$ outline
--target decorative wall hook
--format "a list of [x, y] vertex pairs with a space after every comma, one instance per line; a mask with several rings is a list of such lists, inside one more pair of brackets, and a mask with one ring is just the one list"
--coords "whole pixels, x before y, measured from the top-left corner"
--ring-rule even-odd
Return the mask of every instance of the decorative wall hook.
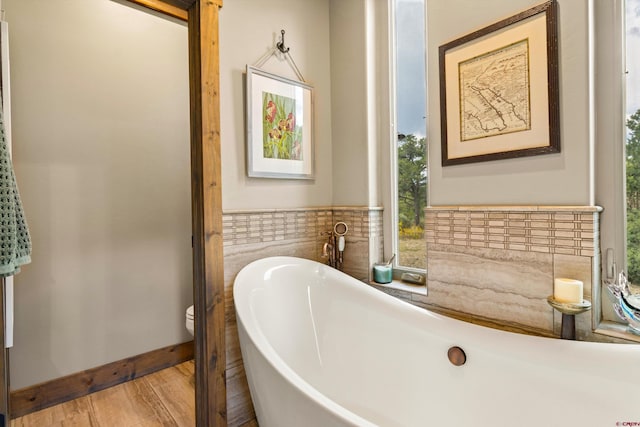
[[275, 47], [273, 47], [254, 64], [254, 68], [255, 67], [259, 68], [263, 66], [265, 62], [273, 56], [275, 56], [278, 58], [277, 52], [279, 51], [283, 54], [285, 59], [287, 60], [294, 71], [299, 80], [303, 82], [306, 82], [291, 55], [289, 52], [290, 48], [284, 46], [284, 40], [285, 30], [282, 28], [280, 41], [275, 44]]
[[289, 52], [290, 48], [285, 48], [284, 41], [285, 30], [283, 28], [281, 31], [281, 40], [276, 45], [279, 51], [285, 54]]

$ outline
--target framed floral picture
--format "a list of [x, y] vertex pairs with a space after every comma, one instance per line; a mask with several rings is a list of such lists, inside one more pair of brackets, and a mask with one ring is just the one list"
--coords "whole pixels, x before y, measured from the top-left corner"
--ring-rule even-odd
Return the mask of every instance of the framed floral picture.
[[313, 88], [308, 84], [272, 74], [251, 66], [247, 66], [247, 171], [249, 177], [296, 179], [314, 179], [313, 111]]

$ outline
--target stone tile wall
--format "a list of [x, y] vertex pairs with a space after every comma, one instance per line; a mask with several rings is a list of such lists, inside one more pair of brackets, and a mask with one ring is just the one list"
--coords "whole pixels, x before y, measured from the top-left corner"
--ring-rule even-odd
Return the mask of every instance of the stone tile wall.
[[[426, 209], [427, 266], [428, 305], [524, 328], [544, 335], [559, 334], [561, 315], [548, 305], [546, 298], [553, 293], [553, 278], [568, 277], [583, 280], [585, 299], [591, 300], [592, 283], [599, 278], [600, 255], [599, 250], [599, 208], [588, 206], [559, 207], [547, 206], [512, 207], [504, 206], [460, 207], [431, 207]], [[591, 335], [591, 315], [587, 312], [576, 317], [578, 339], [589, 339]]]
[[349, 229], [345, 237], [346, 245], [344, 256], [344, 271], [354, 277], [367, 282], [370, 278], [373, 264], [383, 259], [383, 248], [382, 209], [371, 209], [365, 210], [361, 209], [343, 208], [338, 208], [333, 209], [333, 223], [344, 222], [348, 225]]

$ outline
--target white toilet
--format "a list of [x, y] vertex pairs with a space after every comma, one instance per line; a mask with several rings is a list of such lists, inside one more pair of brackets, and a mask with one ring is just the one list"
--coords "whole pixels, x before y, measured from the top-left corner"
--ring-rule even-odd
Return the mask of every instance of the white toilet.
[[192, 305], [187, 308], [186, 313], [186, 327], [189, 332], [193, 337], [194, 333], [194, 306]]

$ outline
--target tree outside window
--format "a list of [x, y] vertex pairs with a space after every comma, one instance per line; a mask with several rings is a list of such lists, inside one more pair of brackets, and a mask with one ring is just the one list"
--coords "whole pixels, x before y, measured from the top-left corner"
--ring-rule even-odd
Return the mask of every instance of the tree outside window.
[[424, 237], [424, 210], [427, 200], [427, 174], [426, 107], [426, 53], [425, 0], [394, 0], [395, 10], [395, 49], [396, 63], [395, 84], [396, 106], [396, 129], [401, 133], [397, 135], [397, 156], [395, 160], [397, 171], [395, 214], [397, 240], [394, 244], [397, 266], [424, 270], [426, 266], [426, 243]]
[[424, 210], [426, 203], [427, 182], [428, 178], [427, 169], [427, 150], [425, 137], [419, 138], [414, 135], [400, 135], [398, 139], [398, 227], [400, 262], [402, 266], [425, 269], [424, 263], [426, 258], [426, 246], [424, 240]]

